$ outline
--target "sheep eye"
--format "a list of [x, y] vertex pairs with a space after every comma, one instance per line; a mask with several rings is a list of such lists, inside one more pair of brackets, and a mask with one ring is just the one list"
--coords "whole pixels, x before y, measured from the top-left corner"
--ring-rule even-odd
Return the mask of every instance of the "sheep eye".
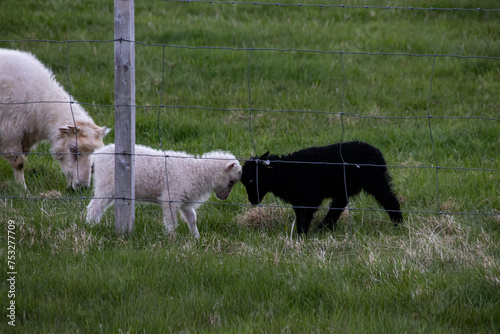
[[78, 151], [76, 147], [77, 146], [71, 145], [70, 148], [70, 152], [75, 155], [74, 156], [75, 162], [78, 158]]
[[74, 154], [78, 153], [78, 151], [76, 147], [77, 146], [71, 145], [70, 148], [70, 152]]

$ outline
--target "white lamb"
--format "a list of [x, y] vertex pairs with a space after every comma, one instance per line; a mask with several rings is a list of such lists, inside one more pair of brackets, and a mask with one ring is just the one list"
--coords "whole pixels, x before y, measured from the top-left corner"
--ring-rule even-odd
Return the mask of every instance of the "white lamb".
[[[152, 201], [162, 206], [164, 222], [167, 232], [173, 233], [177, 225], [177, 214], [179, 210], [183, 219], [188, 225], [191, 232], [198, 239], [199, 234], [196, 222], [196, 209], [202, 205], [208, 198], [213, 189], [217, 198], [223, 200], [227, 199], [234, 185], [241, 180], [242, 167], [233, 155], [227, 152], [218, 151], [210, 152], [198, 157], [181, 152], [169, 151], [164, 152], [140, 145], [135, 145], [135, 194], [136, 200]], [[97, 150], [92, 154], [94, 165], [94, 196], [87, 208], [87, 222], [99, 222], [106, 208], [114, 202], [113, 198], [115, 194], [115, 176], [114, 172], [115, 164], [115, 145], [111, 144]]]
[[85, 111], [56, 81], [52, 72], [48, 69], [30, 53], [14, 50], [0, 49], [0, 155], [9, 161], [14, 171], [15, 180], [26, 189], [26, 185], [23, 170], [25, 157], [35, 144], [43, 140], [49, 140], [51, 145], [51, 152], [58, 161], [68, 180], [68, 187], [75, 189], [81, 186], [90, 187], [91, 167], [90, 155], [95, 149], [104, 146], [102, 139], [110, 131], [105, 127], [99, 127]]

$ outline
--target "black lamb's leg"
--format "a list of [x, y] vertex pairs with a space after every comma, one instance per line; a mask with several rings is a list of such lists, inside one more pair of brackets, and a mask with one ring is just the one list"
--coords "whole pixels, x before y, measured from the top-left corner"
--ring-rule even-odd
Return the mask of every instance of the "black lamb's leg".
[[387, 204], [384, 204], [379, 200], [384, 208], [387, 212], [390, 218], [396, 227], [403, 221], [403, 216], [400, 210], [400, 205], [395, 194], [391, 192], [391, 196], [387, 199]]
[[307, 235], [314, 213], [317, 209], [301, 208], [295, 208], [294, 206], [294, 210], [296, 214], [297, 232], [300, 236], [302, 234]]
[[333, 199], [331, 203], [327, 214], [323, 220], [320, 226], [321, 229], [325, 229], [332, 230], [336, 229], [336, 224], [340, 216], [347, 205], [348, 201], [346, 197], [342, 196], [341, 197]]
[[364, 189], [369, 193], [375, 197], [375, 198], [380, 204], [387, 212], [394, 225], [397, 226], [403, 221], [403, 217], [400, 209], [400, 205], [398, 200], [389, 183], [387, 182], [378, 182], [378, 184]]

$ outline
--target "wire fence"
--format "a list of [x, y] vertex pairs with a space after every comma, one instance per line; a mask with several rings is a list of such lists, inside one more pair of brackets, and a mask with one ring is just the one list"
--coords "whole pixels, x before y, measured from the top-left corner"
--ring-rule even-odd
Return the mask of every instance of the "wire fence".
[[[400, 120], [427, 120], [428, 133], [432, 146], [432, 165], [408, 164], [387, 165], [388, 168], [417, 169], [427, 169], [435, 172], [435, 197], [436, 209], [420, 210], [405, 209], [400, 212], [407, 213], [441, 215], [496, 216], [500, 215], [499, 211], [489, 212], [451, 211], [441, 209], [441, 198], [439, 178], [439, 172], [449, 170], [471, 172], [491, 172], [498, 176], [500, 168], [487, 168], [456, 166], [442, 166], [437, 155], [433, 133], [434, 129], [432, 121], [436, 119], [500, 122], [500, 117], [493, 117], [473, 115], [467, 116], [453, 116], [433, 115], [431, 106], [436, 60], [442, 58], [455, 58], [465, 60], [483, 60], [500, 61], [500, 57], [450, 54], [433, 54], [339, 51], [330, 51], [290, 48], [285, 49], [273, 48], [243, 48], [212, 46], [198, 46], [167, 44], [155, 44], [131, 40], [119, 40], [128, 43], [133, 43], [145, 47], [162, 49], [162, 66], [160, 103], [156, 105], [136, 105], [136, 109], [158, 109], [158, 138], [163, 151], [165, 151], [162, 141], [160, 122], [162, 111], [166, 109], [193, 109], [202, 111], [243, 112], [248, 113], [248, 136], [250, 137], [255, 155], [258, 151], [254, 136], [254, 114], [258, 112], [267, 113], [304, 113], [310, 115], [318, 114], [335, 116], [339, 118], [342, 130], [341, 137], [341, 145], [344, 141], [345, 127], [345, 118]], [[300, 110], [261, 108], [252, 108], [252, 86], [250, 82], [251, 70], [254, 63], [252, 56], [256, 51], [260, 52], [307, 53], [338, 56], [341, 65], [343, 82], [342, 86], [340, 111], [318, 110]], [[344, 103], [346, 79], [346, 72], [344, 66], [344, 57], [348, 55], [360, 56], [409, 57], [428, 58], [432, 60], [431, 75], [429, 79], [426, 115], [409, 116], [393, 115], [363, 115], [354, 113], [344, 112]], [[234, 51], [248, 54], [248, 61], [246, 69], [246, 86], [248, 93], [248, 108], [225, 108], [202, 105], [189, 105], [164, 103], [163, 95], [165, 78], [166, 49], [173, 49], [223, 51]], [[492, 8], [441, 8], [378, 6], [365, 6], [322, 4], [293, 4], [254, 2], [220, 1], [186, 0], [164, 0], [165, 2], [200, 3], [208, 5], [246, 5], [313, 7], [341, 10], [356, 8], [383, 10], [434, 11], [455, 11], [474, 12], [485, 11], [498, 12], [500, 9]], [[68, 93], [72, 94], [68, 71], [68, 51], [71, 45], [78, 43], [96, 43], [103, 44], [116, 42], [118, 40], [71, 40], [63, 41], [39, 39], [23, 39], [19, 40], [0, 40], [0, 43], [9, 43], [13, 45], [18, 45], [24, 43], [47, 43], [66, 44], [66, 76]], [[92, 198], [84, 196], [80, 192], [80, 196], [12, 196], [0, 194], [0, 200], [38, 200], [42, 199], [61, 200], [76, 200], [82, 202]], [[344, 169], [348, 166], [361, 166], [380, 167], [380, 165], [366, 164], [355, 164], [345, 161], [341, 155], [343, 161], [338, 163], [326, 162], [288, 161], [284, 163], [297, 164], [341, 165]], [[8, 106], [14, 104], [69, 103], [70, 105], [77, 102], [69, 101], [25, 101], [17, 103], [7, 103], [0, 101], [0, 106]], [[193, 202], [199, 204], [251, 207], [252, 205], [245, 203]], [[348, 211], [386, 211], [378, 208], [361, 208], [355, 207], [348, 201]], [[114, 105], [104, 105], [89, 103], [79, 103], [83, 106], [110, 108], [117, 107]], [[260, 206], [292, 208], [290, 205], [260, 205]], [[238, 156], [237, 158], [243, 162], [248, 161], [248, 157]], [[151, 199], [146, 201], [161, 203], [159, 199]], [[23, 154], [23, 152], [0, 152], [0, 154], [10, 153]], [[49, 155], [52, 153], [31, 153], [30, 154]], [[164, 158], [169, 158], [166, 152]], [[278, 162], [272, 159], [270, 163]], [[319, 209], [329, 209], [327, 206]], [[347, 187], [345, 183], [346, 191], [347, 198]], [[311, 208], [304, 206], [300, 208]], [[135, 156], [145, 156], [139, 154]]]
[[378, 9], [389, 10], [393, 9], [402, 10], [437, 11], [500, 11], [500, 9], [494, 8], [462, 8], [458, 7], [448, 8], [431, 7], [399, 6], [388, 6], [355, 5], [333, 4], [323, 4], [319, 3], [315, 4], [301, 3], [289, 3], [267, 2], [232, 1], [202, 0], [162, 0], [168, 2], [200, 3], [207, 4], [243, 5], [253, 5], [276, 6], [303, 7], [330, 8], [355, 9]]

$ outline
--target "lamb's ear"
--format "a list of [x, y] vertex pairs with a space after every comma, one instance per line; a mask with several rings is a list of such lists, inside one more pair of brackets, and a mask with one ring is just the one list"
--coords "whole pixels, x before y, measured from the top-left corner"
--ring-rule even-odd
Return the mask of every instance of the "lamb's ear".
[[267, 159], [267, 158], [270, 153], [270, 151], [267, 151], [266, 153], [262, 155], [259, 159], [263, 160]]
[[236, 166], [236, 163], [233, 162], [233, 163], [228, 164], [226, 168], [227, 172], [228, 171], [232, 169]]
[[268, 159], [269, 153], [271, 152], [267, 151], [266, 153], [259, 158], [259, 164], [266, 167], [267, 168], [272, 169], [272, 167], [270, 165], [270, 161]]

